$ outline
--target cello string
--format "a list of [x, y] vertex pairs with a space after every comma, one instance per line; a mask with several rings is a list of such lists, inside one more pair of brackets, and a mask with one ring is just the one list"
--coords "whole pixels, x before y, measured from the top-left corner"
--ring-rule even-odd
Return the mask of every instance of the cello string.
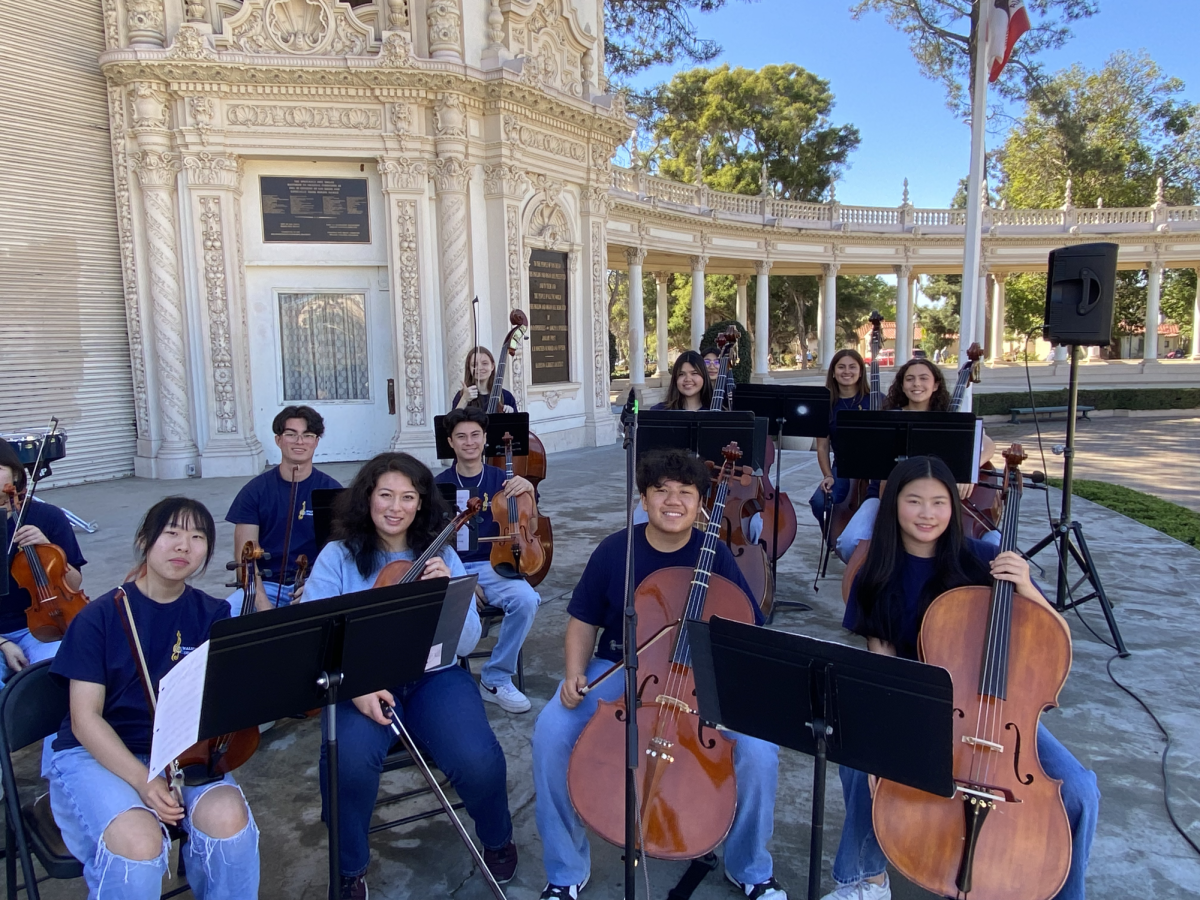
[[[980, 697], [979, 708], [975, 725], [975, 737], [977, 741], [981, 738], [989, 740], [994, 736], [992, 723], [995, 710], [995, 697], [990, 695], [993, 674], [997, 671], [996, 642], [1001, 596], [1000, 588], [1003, 583], [994, 579], [991, 594], [991, 598], [979, 690]], [[971, 775], [977, 782], [987, 777], [991, 754], [982, 754], [977, 743], [973, 745]], [[1001, 540], [1003, 549], [1004, 535], [1002, 531]], [[1007, 506], [1008, 496], [1006, 492], [1005, 502]], [[1008, 471], [1006, 467], [1006, 485]]]

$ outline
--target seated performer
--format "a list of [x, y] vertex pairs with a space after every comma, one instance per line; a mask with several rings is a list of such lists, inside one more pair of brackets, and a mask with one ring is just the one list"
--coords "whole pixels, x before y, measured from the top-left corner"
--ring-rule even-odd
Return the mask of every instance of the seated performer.
[[669, 386], [665, 401], [650, 407], [655, 410], [708, 410], [711, 404], [713, 392], [713, 384], [702, 357], [697, 351], [688, 350], [679, 355], [672, 366]]
[[[884, 400], [884, 409], [914, 412], [945, 412], [950, 410], [951, 399], [943, 374], [940, 369], [927, 359], [914, 358], [903, 365], [897, 372]], [[858, 543], [870, 537], [879, 504], [878, 494], [873, 490], [848, 523], [836, 542], [836, 552], [843, 562], [848, 562]], [[981, 465], [992, 457], [996, 444], [984, 433], [979, 461]], [[968, 498], [974, 490], [974, 483], [958, 484], [958, 493], [961, 498]]]
[[[572, 749], [600, 702], [622, 696], [623, 678], [615, 675], [584, 695], [580, 690], [622, 657], [627, 532], [623, 529], [605, 538], [593, 553], [570, 601], [565, 643], [565, 678], [536, 721], [533, 740], [533, 770], [536, 793], [536, 821], [541, 838], [548, 883], [540, 897], [575, 900], [589, 879], [591, 862], [586, 828], [574, 810], [568, 793], [567, 772]], [[638, 464], [637, 485], [649, 517], [647, 525], [634, 527], [634, 578], [639, 584], [656, 570], [673, 566], [696, 567], [704, 533], [692, 528], [711, 477], [704, 464], [682, 450], [648, 452]], [[766, 847], [772, 835], [778, 759], [776, 745], [738, 734], [733, 755], [738, 791], [736, 816], [725, 842], [725, 867], [727, 877], [751, 900], [786, 900], [786, 894], [773, 877], [772, 858]], [[761, 616], [748, 586], [728, 548], [718, 542], [711, 570], [741, 587], [761, 625]]]
[[[64, 579], [70, 588], [78, 590], [82, 584], [81, 568], [86, 564], [69, 520], [59, 508], [48, 503], [34, 501], [29, 503], [21, 528], [16, 531], [12, 554], [7, 557], [5, 575], [9, 582], [7, 595], [0, 598], [0, 647], [4, 665], [0, 667], [0, 686], [14, 673], [28, 665], [54, 656], [60, 645], [59, 641], [42, 642], [32, 636], [27, 626], [26, 613], [32, 599], [28, 591], [17, 584], [11, 573], [13, 559], [20, 547], [42, 544], [55, 544], [64, 551], [68, 565]], [[25, 493], [27, 481], [26, 472], [15, 451], [6, 441], [0, 439], [0, 489], [11, 484], [19, 496]], [[9, 515], [9, 539], [13, 537], [11, 530], [16, 522], [16, 514], [6, 495], [0, 492], [0, 514]]]
[[[886, 482], [868, 553], [851, 589], [842, 625], [866, 638], [869, 651], [916, 659], [918, 636], [925, 611], [937, 596], [955, 586], [992, 584], [993, 578], [1014, 583], [1018, 594], [1050, 605], [1030, 579], [1028, 562], [1012, 550], [1000, 554], [994, 545], [963, 537], [957, 487], [947, 466], [936, 457], [914, 457], [898, 464]], [[888, 900], [891, 896], [885, 860], [872, 826], [872, 800], [866, 773], [840, 767], [846, 816], [832, 872], [839, 886], [823, 900]], [[1073, 835], [1071, 864], [1066, 882], [1057, 896], [1058, 900], [1083, 900], [1085, 874], [1098, 814], [1099, 796], [1094, 773], [1084, 768], [1043, 725], [1039, 724], [1036, 749], [1046, 776], [1062, 780], [1062, 796]]]
[[[482, 601], [505, 611], [493, 652], [480, 672], [480, 688], [484, 700], [495, 703], [510, 713], [524, 713], [532, 707], [528, 698], [513, 685], [518, 655], [532, 625], [540, 600], [538, 594], [523, 577], [510, 578], [501, 576], [490, 564], [491, 543], [481, 542], [477, 550], [458, 554], [467, 573], [478, 576], [477, 592], [482, 594]], [[478, 534], [481, 538], [499, 535], [499, 529], [493, 519], [491, 508], [502, 488], [505, 495], [534, 494], [533, 484], [519, 475], [506, 483], [504, 470], [484, 463], [483, 455], [488, 417], [475, 407], [452, 410], [443, 420], [456, 460], [455, 464], [434, 478], [439, 483], [454, 485], [461, 490], [476, 489], [484, 504], [479, 520]]]
[[810, 506], [817, 522], [822, 524], [827, 503], [834, 505], [845, 501], [851, 486], [850, 479], [837, 478], [831, 455], [831, 449], [837, 422], [837, 414], [842, 410], [860, 410], [869, 408], [870, 393], [865, 365], [859, 353], [852, 349], [841, 349], [834, 354], [827, 373], [826, 384], [830, 394], [829, 436], [816, 439], [817, 458], [823, 479], [810, 498]]
[[[395, 740], [379, 701], [392, 705], [414, 738], [450, 780], [474, 821], [487, 866], [500, 884], [512, 879], [518, 861], [507, 797], [505, 757], [488, 722], [480, 694], [470, 674], [455, 664], [430, 671], [415, 681], [340, 702], [338, 709], [339, 767], [340, 898], [362, 900], [368, 896], [365, 875], [369, 862], [368, 830], [378, 790], [383, 761]], [[432, 473], [419, 461], [405, 453], [383, 453], [366, 463], [335, 503], [334, 539], [320, 552], [301, 600], [313, 601], [372, 588], [381, 569], [390, 561], [413, 558], [428, 548], [447, 520], [449, 511], [434, 486]], [[445, 547], [427, 563], [421, 578], [454, 577], [467, 574], [453, 549]], [[458, 656], [465, 656], [475, 647], [481, 631], [478, 613], [471, 606], [458, 647]], [[325, 747], [321, 745], [322, 801], [328, 805]]]
[[[325, 427], [322, 415], [309, 406], [287, 406], [274, 418], [272, 428], [283, 458], [279, 465], [253, 478], [237, 494], [225, 519], [234, 524], [234, 560], [239, 559], [246, 541], [256, 541], [271, 557], [261, 565], [273, 573], [258, 587], [256, 605], [260, 610], [287, 605], [293, 601], [297, 557], [304, 554], [310, 563], [316, 558], [317, 550], [313, 516], [312, 493], [314, 489], [339, 489], [341, 483], [313, 466], [313, 457]], [[241, 610], [242, 594], [240, 589], [228, 598], [235, 615]], [[288, 560], [284, 564], [285, 543]]]
[[[169, 841], [165, 824], [180, 826], [189, 836], [181, 846], [191, 891], [200, 900], [257, 897], [259, 881], [258, 829], [238, 786], [230, 775], [198, 787], [183, 786], [181, 804], [162, 775], [149, 779], [152, 719], [127, 626], [125, 607], [115, 600], [115, 590], [93, 601], [73, 619], [51, 668], [52, 675], [69, 683], [70, 709], [54, 741], [49, 771], [51, 809], [68, 850], [82, 862], [90, 898], [158, 898], [168, 865]], [[140, 576], [123, 588], [153, 686], [185, 656], [208, 639], [212, 623], [230, 616], [227, 603], [186, 584], [187, 579], [208, 564], [214, 550], [215, 526], [210, 512], [196, 500], [171, 496], [154, 505], [146, 514], [135, 536]]]
[[714, 346], [711, 346], [701, 349], [700, 353], [704, 363], [706, 371], [710, 379], [714, 381], [718, 377], [720, 366], [720, 350]]
[[[468, 354], [465, 361], [463, 381], [461, 387], [452, 400], [451, 409], [457, 409], [472, 406], [486, 411], [490, 394], [493, 388], [496, 367], [494, 358], [490, 351], [482, 347], [474, 347]], [[502, 390], [503, 399], [503, 408], [499, 411], [507, 413], [517, 412], [517, 401], [513, 395], [506, 389]]]

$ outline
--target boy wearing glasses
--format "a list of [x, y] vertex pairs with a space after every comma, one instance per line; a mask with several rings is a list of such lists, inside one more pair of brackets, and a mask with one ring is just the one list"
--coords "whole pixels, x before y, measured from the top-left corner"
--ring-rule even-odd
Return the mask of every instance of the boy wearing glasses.
[[[272, 574], [258, 586], [256, 606], [260, 610], [292, 603], [297, 557], [303, 553], [311, 563], [316, 559], [317, 551], [311, 498], [314, 489], [338, 489], [343, 487], [337, 480], [315, 468], [312, 459], [325, 427], [322, 416], [309, 406], [287, 406], [275, 418], [271, 426], [282, 457], [280, 464], [252, 479], [237, 494], [225, 519], [234, 524], [234, 558], [239, 560], [242, 548], [247, 541], [256, 541], [271, 557], [265, 566]], [[240, 612], [243, 593], [239, 590], [228, 598], [235, 616]], [[285, 540], [287, 559], [284, 565]]]

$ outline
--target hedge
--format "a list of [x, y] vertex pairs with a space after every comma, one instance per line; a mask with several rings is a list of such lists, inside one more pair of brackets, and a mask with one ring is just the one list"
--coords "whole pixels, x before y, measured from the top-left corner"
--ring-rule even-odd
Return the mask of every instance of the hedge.
[[712, 324], [704, 333], [698, 350], [717, 345], [717, 336], [724, 333], [730, 325], [736, 326], [740, 334], [737, 351], [739, 360], [731, 368], [735, 383], [741, 384], [748, 383], [752, 374], [752, 340], [745, 326], [735, 320], [725, 320]]
[[[1158, 410], [1191, 409], [1200, 407], [1200, 388], [1158, 388], [1150, 389], [1080, 389], [1078, 397], [1079, 404], [1093, 407], [1098, 410]], [[1063, 389], [1055, 391], [1034, 391], [1032, 405], [1029, 392], [978, 393], [974, 395], [974, 412], [978, 415], [1007, 415], [1012, 408], [1060, 406], [1068, 405], [1068, 391]]]

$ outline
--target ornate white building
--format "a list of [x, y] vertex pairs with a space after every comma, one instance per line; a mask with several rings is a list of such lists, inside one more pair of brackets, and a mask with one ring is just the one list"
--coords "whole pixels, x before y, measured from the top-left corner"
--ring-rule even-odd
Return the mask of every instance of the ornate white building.
[[[50, 5], [12, 0], [0, 5], [0, 162], [6, 181], [0, 194], [1, 432], [41, 428], [56, 413], [70, 433], [69, 456], [55, 470], [59, 483], [132, 474], [154, 477], [252, 475], [276, 454], [269, 425], [278, 408], [290, 402], [316, 405], [329, 423], [318, 459], [362, 459], [390, 447], [434, 457], [433, 417], [447, 409], [474, 341], [474, 297], [481, 345], [497, 348], [515, 307], [531, 313], [532, 335], [510, 367], [511, 388], [549, 450], [611, 442], [616, 433], [609, 403], [606, 270], [739, 274], [739, 318], [766, 330], [765, 277], [759, 277], [754, 317], [746, 295], [751, 274], [824, 274], [822, 350], [832, 348], [837, 273], [897, 273], [902, 330], [911, 318], [910, 286], [918, 273], [962, 269], [962, 224], [960, 211], [810, 204], [728, 195], [612, 167], [609, 161], [632, 127], [619, 98], [606, 93], [602, 0], [62, 0]], [[1200, 262], [1200, 210], [1155, 204], [1143, 210], [1076, 210], [1068, 199], [1061, 210], [988, 211], [984, 276], [1044, 266], [1046, 249], [1102, 236], [1120, 242], [1122, 266], [1150, 267], [1152, 307], [1160, 268]], [[693, 300], [693, 332], [704, 327], [703, 277]], [[641, 278], [635, 277], [630, 319], [641, 329]], [[757, 373], [766, 377], [765, 341], [758, 341]], [[660, 281], [658, 322], [665, 324], [665, 275]], [[978, 314], [968, 329], [982, 334], [985, 318]]]

